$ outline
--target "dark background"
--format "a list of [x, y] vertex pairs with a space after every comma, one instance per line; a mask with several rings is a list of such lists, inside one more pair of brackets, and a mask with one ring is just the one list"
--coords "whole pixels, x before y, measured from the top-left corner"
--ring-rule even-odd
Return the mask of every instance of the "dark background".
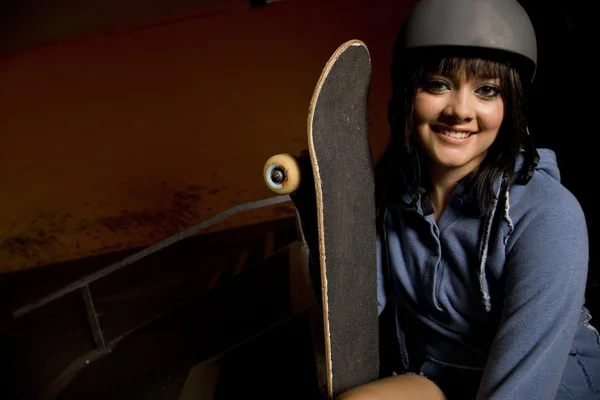
[[556, 151], [564, 185], [579, 199], [587, 218], [590, 240], [590, 265], [587, 300], [594, 316], [600, 314], [600, 297], [598, 291], [599, 276], [598, 269], [598, 212], [595, 207], [594, 194], [597, 190], [596, 185], [597, 169], [594, 162], [596, 157], [595, 137], [600, 131], [598, 124], [597, 95], [594, 84], [599, 76], [594, 64], [598, 35], [589, 1], [566, 1], [554, 3], [522, 0], [522, 4], [531, 17], [538, 37], [539, 65], [537, 76], [529, 94], [530, 98], [529, 116], [531, 131], [537, 147], [546, 147]]

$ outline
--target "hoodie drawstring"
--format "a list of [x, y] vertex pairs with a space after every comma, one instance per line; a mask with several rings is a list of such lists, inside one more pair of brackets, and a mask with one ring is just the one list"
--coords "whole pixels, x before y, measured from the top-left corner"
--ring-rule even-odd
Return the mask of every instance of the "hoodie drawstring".
[[514, 226], [509, 214], [510, 209], [509, 198], [509, 190], [510, 186], [506, 181], [504, 174], [497, 191], [494, 196], [491, 206], [488, 211], [484, 223], [484, 230], [480, 246], [479, 269], [479, 281], [482, 298], [482, 302], [484, 307], [487, 312], [491, 311], [491, 299], [489, 293], [489, 289], [486, 274], [486, 265], [492, 226], [502, 190], [504, 189], [503, 218], [508, 224], [509, 230], [503, 242], [506, 244], [514, 229]]

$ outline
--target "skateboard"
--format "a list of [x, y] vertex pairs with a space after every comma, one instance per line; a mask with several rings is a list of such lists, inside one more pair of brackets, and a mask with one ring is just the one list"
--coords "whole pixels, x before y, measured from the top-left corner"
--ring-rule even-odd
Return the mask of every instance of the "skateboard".
[[309, 246], [311, 253], [318, 253], [318, 258], [325, 355], [325, 398], [332, 399], [354, 387], [377, 379], [379, 370], [379, 351], [377, 289], [377, 271], [374, 178], [371, 150], [367, 132], [367, 109], [371, 75], [370, 54], [365, 44], [357, 39], [342, 44], [332, 55], [326, 64], [317, 83], [310, 103], [307, 123], [308, 163], [305, 158], [287, 153], [273, 155], [264, 164], [263, 177], [266, 184], [273, 192], [283, 195], [288, 194], [302, 197], [307, 206], [298, 210], [305, 237], [314, 239]]

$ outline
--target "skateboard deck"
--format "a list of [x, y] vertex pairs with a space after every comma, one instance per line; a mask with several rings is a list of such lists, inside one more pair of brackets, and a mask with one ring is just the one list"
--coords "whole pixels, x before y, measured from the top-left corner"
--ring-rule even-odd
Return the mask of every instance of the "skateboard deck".
[[310, 182], [310, 195], [303, 194], [312, 204], [311, 212], [299, 212], [303, 227], [314, 226], [316, 231], [311, 252], [319, 254], [326, 371], [326, 398], [332, 399], [351, 388], [377, 379], [379, 370], [379, 347], [377, 293], [377, 273], [374, 182], [371, 150], [367, 132], [367, 109], [371, 75], [370, 55], [364, 42], [352, 40], [341, 45], [333, 54], [325, 66], [317, 83], [310, 103], [307, 124], [307, 138], [310, 168], [303, 170], [297, 157], [285, 153], [272, 156], [265, 164], [263, 172], [266, 185], [278, 194], [293, 194], [301, 188], [302, 183]]

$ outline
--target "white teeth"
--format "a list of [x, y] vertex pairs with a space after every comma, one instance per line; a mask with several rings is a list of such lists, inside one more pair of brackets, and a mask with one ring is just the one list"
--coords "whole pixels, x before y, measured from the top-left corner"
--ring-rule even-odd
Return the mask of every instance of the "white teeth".
[[443, 135], [448, 136], [453, 138], [464, 139], [468, 138], [471, 134], [470, 132], [460, 132], [444, 130], [442, 133]]

